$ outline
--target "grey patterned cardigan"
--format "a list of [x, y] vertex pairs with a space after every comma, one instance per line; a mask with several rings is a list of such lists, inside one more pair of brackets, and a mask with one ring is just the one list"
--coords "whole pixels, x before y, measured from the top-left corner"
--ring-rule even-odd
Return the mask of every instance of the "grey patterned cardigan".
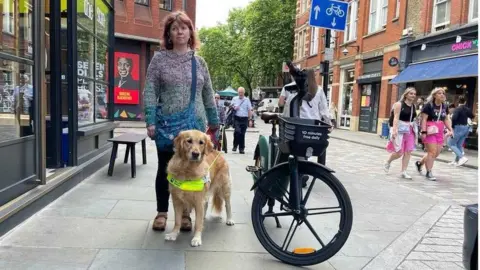
[[[184, 55], [178, 55], [172, 51], [166, 50], [156, 52], [152, 59], [147, 70], [146, 81], [144, 91], [144, 97], [145, 117], [147, 126], [155, 125], [157, 121], [156, 117], [157, 107], [160, 108], [160, 113], [167, 115], [185, 110], [188, 106], [191, 94], [191, 83], [192, 79], [191, 66], [191, 58], [194, 52], [192, 51]], [[214, 100], [214, 95], [207, 65], [205, 61], [202, 57], [195, 55], [197, 66], [197, 75], [195, 107], [195, 112], [198, 124], [202, 131], [205, 131], [206, 125], [218, 125], [219, 121]]]

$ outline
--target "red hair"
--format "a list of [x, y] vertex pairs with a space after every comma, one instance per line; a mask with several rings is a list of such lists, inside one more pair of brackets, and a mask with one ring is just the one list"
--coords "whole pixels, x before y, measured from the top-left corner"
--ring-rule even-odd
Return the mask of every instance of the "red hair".
[[189, 47], [193, 50], [196, 48], [197, 42], [193, 25], [193, 23], [186, 13], [179, 11], [177, 11], [170, 14], [165, 18], [164, 23], [163, 37], [162, 43], [162, 47], [168, 50], [173, 49], [173, 44], [169, 37], [172, 24], [176, 21], [178, 21], [184, 24], [189, 28], [190, 32], [190, 37], [188, 43]]

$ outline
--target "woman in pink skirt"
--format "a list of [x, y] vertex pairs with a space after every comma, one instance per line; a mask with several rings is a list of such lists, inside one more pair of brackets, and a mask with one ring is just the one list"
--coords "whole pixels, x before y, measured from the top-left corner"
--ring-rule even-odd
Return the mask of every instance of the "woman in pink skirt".
[[431, 93], [427, 100], [427, 102], [422, 110], [421, 134], [423, 142], [425, 145], [427, 153], [421, 160], [416, 162], [416, 166], [419, 173], [421, 173], [424, 164], [427, 170], [426, 177], [429, 180], [434, 181], [437, 179], [432, 175], [432, 170], [434, 162], [442, 150], [444, 142], [444, 130], [447, 129], [447, 137], [453, 136], [453, 133], [450, 120], [447, 116], [447, 107], [445, 103], [446, 98], [444, 88], [436, 87]]
[[389, 121], [390, 127], [390, 139], [387, 144], [387, 151], [392, 154], [384, 164], [384, 169], [388, 174], [391, 164], [391, 162], [402, 157], [402, 161], [401, 176], [406, 179], [413, 179], [406, 171], [408, 166], [411, 155], [411, 152], [415, 150], [416, 143], [416, 130], [415, 119], [417, 115], [416, 109], [414, 103], [416, 96], [416, 90], [412, 87], [408, 87], [405, 91], [399, 101], [394, 104], [392, 110]]

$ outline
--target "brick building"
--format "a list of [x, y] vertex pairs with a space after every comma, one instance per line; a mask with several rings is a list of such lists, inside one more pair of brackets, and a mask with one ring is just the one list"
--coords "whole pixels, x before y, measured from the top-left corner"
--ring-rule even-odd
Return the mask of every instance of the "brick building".
[[400, 64], [401, 74], [391, 82], [398, 84], [403, 89], [407, 86], [414, 86], [417, 90], [417, 95], [428, 96], [431, 89], [437, 86], [446, 87], [448, 103], [457, 103], [458, 96], [463, 95], [467, 97], [467, 105], [477, 111], [478, 105], [478, 86], [477, 82], [478, 76], [478, 0], [409, 0], [407, 9], [406, 28], [400, 42], [401, 51]]
[[[148, 64], [154, 53], [159, 47], [163, 20], [170, 12], [178, 10], [184, 10], [195, 24], [196, 0], [115, 0], [115, 70], [115, 77], [119, 77], [119, 72], [120, 66], [130, 66], [130, 72], [127, 72], [132, 83], [125, 83], [124, 85], [130, 84], [126, 89], [117, 89], [115, 95], [115, 100], [114, 119], [119, 120], [138, 121], [143, 119], [143, 105], [142, 90], [144, 86], [144, 81]], [[124, 82], [118, 78], [115, 82], [115, 87], [121, 86]]]
[[[397, 99], [397, 86], [387, 83], [398, 74], [398, 65], [388, 65], [399, 58], [400, 51], [399, 40], [406, 23], [405, 19], [406, 1], [394, 0], [350, 0], [347, 15], [347, 24], [345, 32], [331, 31], [330, 46], [334, 51], [333, 62], [330, 63], [330, 69], [328, 98], [339, 109], [336, 117], [339, 128], [376, 133], [380, 132], [382, 122], [388, 118], [392, 102]], [[297, 6], [297, 23], [295, 39], [295, 62], [304, 67], [318, 67], [320, 60], [322, 60], [325, 46], [323, 29], [311, 29], [308, 25], [310, 0], [299, 0]]]

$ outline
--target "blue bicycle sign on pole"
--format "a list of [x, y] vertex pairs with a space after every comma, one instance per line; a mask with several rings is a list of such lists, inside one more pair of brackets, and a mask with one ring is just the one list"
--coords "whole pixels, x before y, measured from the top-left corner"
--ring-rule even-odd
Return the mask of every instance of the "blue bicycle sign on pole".
[[313, 0], [311, 7], [309, 23], [310, 26], [323, 28], [335, 30], [340, 31], [344, 31], [346, 26], [348, 3], [346, 2], [331, 0]]

